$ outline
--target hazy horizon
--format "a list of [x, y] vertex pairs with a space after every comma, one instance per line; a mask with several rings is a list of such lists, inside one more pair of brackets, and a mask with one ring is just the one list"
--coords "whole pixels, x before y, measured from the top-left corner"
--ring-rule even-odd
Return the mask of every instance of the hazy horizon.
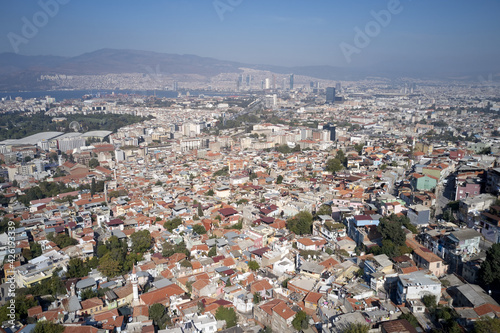
[[[106, 48], [152, 51], [161, 53], [188, 54], [244, 63], [286, 66], [306, 66], [327, 65], [344, 68], [374, 68], [394, 71], [467, 73], [478, 72], [493, 73], [499, 70], [500, 45], [496, 42], [500, 23], [495, 17], [500, 10], [500, 2], [471, 2], [460, 0], [450, 3], [402, 0], [342, 2], [338, 1], [317, 1], [312, 3], [297, 0], [266, 2], [262, 1], [236, 0], [147, 2], [138, 4], [129, 0], [102, 2], [94, 0], [82, 2], [66, 0], [42, 0], [35, 2], [17, 2], [7, 5], [0, 15], [0, 52], [13, 52], [23, 55], [40, 55], [75, 56]], [[30, 30], [29, 24], [36, 28]]]

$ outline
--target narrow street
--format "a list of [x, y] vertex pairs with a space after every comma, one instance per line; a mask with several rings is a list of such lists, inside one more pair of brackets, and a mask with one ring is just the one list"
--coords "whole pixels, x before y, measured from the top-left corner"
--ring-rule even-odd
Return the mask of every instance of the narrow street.
[[455, 177], [451, 174], [447, 179], [446, 185], [442, 184], [438, 184], [436, 188], [436, 204], [435, 217], [439, 216], [443, 213], [443, 209], [445, 209], [448, 203], [454, 199], [454, 189]]

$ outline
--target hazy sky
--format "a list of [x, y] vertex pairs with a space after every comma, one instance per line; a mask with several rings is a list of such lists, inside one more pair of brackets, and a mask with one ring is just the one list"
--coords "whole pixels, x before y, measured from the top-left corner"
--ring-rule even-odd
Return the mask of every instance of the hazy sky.
[[[299, 65], [323, 65], [363, 67], [373, 66], [388, 67], [394, 66], [448, 70], [459, 69], [491, 72], [499, 69], [500, 49], [500, 0], [403, 0], [399, 1], [357, 0], [171, 0], [160, 1], [116, 0], [51, 0], [31, 1], [10, 0], [2, 2], [0, 14], [0, 52], [17, 52], [26, 55], [57, 55], [72, 56], [105, 48], [148, 50], [168, 53], [191, 54], [250, 63], [294, 66]], [[51, 3], [55, 1], [64, 2], [52, 16], [44, 14], [40, 3]], [[25, 21], [39, 24], [38, 32], [26, 32]], [[368, 28], [368, 41], [356, 36], [355, 28], [364, 33]], [[378, 24], [371, 12], [391, 13], [382, 17]], [[18, 41], [16, 47], [9, 39]]]

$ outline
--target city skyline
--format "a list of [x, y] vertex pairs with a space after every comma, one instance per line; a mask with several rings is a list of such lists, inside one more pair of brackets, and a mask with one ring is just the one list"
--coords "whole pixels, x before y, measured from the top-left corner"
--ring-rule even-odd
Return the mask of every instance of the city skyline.
[[500, 24], [494, 17], [500, 8], [500, 4], [493, 2], [471, 3], [463, 1], [454, 2], [454, 6], [426, 1], [383, 1], [374, 3], [366, 1], [353, 3], [327, 2], [305, 3], [297, 1], [265, 3], [261, 1], [233, 1], [219, 0], [211, 2], [191, 1], [174, 1], [166, 3], [148, 3], [135, 6], [129, 1], [107, 3], [46, 0], [38, 2], [9, 4], [1, 15], [0, 33], [3, 37], [0, 41], [0, 52], [13, 52], [22, 55], [48, 55], [73, 56], [105, 48], [144, 50], [163, 53], [188, 54], [253, 64], [294, 66], [325, 65], [354, 69], [375, 67], [395, 71], [410, 71], [453, 73], [475, 72], [494, 73], [499, 69], [496, 59], [500, 53], [500, 47], [494, 41]]

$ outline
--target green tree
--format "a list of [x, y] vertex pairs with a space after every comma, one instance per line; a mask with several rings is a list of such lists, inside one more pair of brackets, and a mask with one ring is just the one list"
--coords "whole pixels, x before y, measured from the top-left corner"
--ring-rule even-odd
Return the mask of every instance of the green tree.
[[483, 317], [475, 322], [473, 332], [476, 333], [485, 333], [500, 332], [500, 318], [491, 318], [487, 316], [483, 316]]
[[109, 251], [108, 247], [104, 244], [101, 244], [97, 246], [97, 257], [100, 258], [104, 256]]
[[31, 249], [26, 248], [22, 249], [22, 253], [21, 251], [23, 257], [27, 260], [31, 260], [32, 258], [32, 254], [30, 250]]
[[361, 155], [364, 145], [364, 143], [358, 143], [360, 144], [356, 144], [355, 143], [354, 148], [358, 153], [360, 155]]
[[428, 307], [435, 318], [446, 321], [454, 320], [453, 319], [457, 316], [455, 312], [452, 308], [445, 306], [436, 307], [435, 304], [433, 307], [431, 302], [429, 302], [431, 306]]
[[203, 209], [201, 204], [198, 204], [197, 211], [198, 214], [196, 214], [200, 217], [204, 216], [204, 214]]
[[[10, 219], [6, 217], [5, 217], [1, 220], [0, 225], [0, 234], [2, 234], [8, 231]], [[20, 227], [20, 223], [16, 221], [14, 221], [14, 227], [16, 228]]]
[[416, 328], [420, 326], [416, 317], [411, 313], [404, 313], [399, 316], [398, 319], [404, 319], [408, 321], [412, 326]]
[[253, 295], [253, 303], [257, 305], [258, 304], [261, 302], [262, 298], [259, 292], [255, 292]]
[[66, 247], [78, 244], [77, 240], [72, 238], [68, 235], [65, 233], [61, 233], [54, 236], [53, 233], [49, 233], [49, 235], [47, 235], [47, 239], [54, 242], [61, 249]]
[[276, 148], [277, 151], [283, 154], [288, 154], [292, 152], [291, 148], [288, 145], [284, 144], [285, 145], [281, 145]]
[[378, 227], [378, 231], [382, 234], [383, 239], [387, 239], [392, 241], [396, 246], [401, 246], [405, 244], [406, 236], [402, 228], [402, 223], [395, 214], [390, 215], [392, 216], [387, 217], [383, 217], [380, 219], [380, 223]]
[[36, 324], [33, 332], [36, 333], [60, 333], [64, 332], [65, 328], [64, 326], [60, 324], [56, 324], [50, 321], [38, 321]]
[[[27, 318], [28, 314], [28, 309], [29, 309], [38, 305], [33, 297], [25, 297], [25, 295], [18, 292], [14, 300], [16, 305], [15, 312], [15, 316], [16, 320], [23, 320]], [[10, 309], [7, 307], [11, 304], [8, 302], [0, 308], [0, 322], [4, 322], [10, 320], [9, 313], [10, 315]]]
[[183, 221], [181, 217], [176, 217], [173, 219], [169, 220], [164, 223], [163, 227], [169, 231], [170, 232], [171, 232], [184, 222]]
[[98, 268], [101, 273], [108, 277], [115, 277], [119, 275], [121, 271], [122, 267], [121, 261], [117, 260], [115, 256], [113, 256], [112, 252], [108, 252], [99, 260], [99, 264]]
[[347, 160], [347, 159], [344, 153], [341, 149], [339, 149], [336, 154], [335, 159], [336, 159], [340, 161], [342, 165], [346, 166]]
[[214, 191], [211, 189], [210, 189], [204, 194], [207, 196], [213, 196], [214, 195]]
[[82, 301], [88, 299], [95, 298], [93, 297], [98, 297], [98, 296], [97, 292], [91, 289], [87, 289], [83, 291], [82, 291], [80, 295]]
[[100, 164], [96, 158], [92, 158], [89, 162], [89, 168], [93, 169], [100, 165]]
[[207, 233], [207, 232], [204, 226], [200, 224], [195, 224], [197, 225], [193, 225], [193, 231], [197, 233], [198, 235], [202, 235]]
[[257, 333], [273, 333], [272, 328], [268, 326], [266, 326], [262, 329], [258, 331], [260, 332]]
[[283, 176], [282, 175], [278, 175], [276, 182], [276, 184], [282, 184], [283, 178]]
[[215, 316], [217, 320], [224, 320], [226, 323], [226, 328], [230, 328], [236, 326], [238, 321], [238, 319], [236, 313], [233, 308], [226, 308], [223, 306], [219, 306], [216, 311]]
[[171, 319], [166, 311], [166, 310], [165, 306], [159, 303], [155, 303], [149, 307], [149, 319], [154, 321], [153, 322], [158, 328], [162, 330], [166, 328], [167, 326], [171, 324]]
[[312, 230], [312, 222], [313, 218], [312, 214], [306, 211], [301, 211], [292, 218], [288, 219], [287, 224], [287, 228], [292, 232], [298, 235], [310, 234]]
[[490, 289], [499, 290], [500, 282], [500, 243], [495, 243], [487, 250], [486, 255], [486, 259], [481, 265], [479, 272], [479, 276], [481, 284], [486, 288]]
[[186, 245], [184, 241], [183, 241], [178, 244], [174, 245], [170, 243], [167, 242], [163, 243], [162, 250], [162, 255], [165, 257], [169, 257], [176, 253], [184, 253], [189, 259], [190, 255], [190, 251], [186, 249]]
[[149, 250], [151, 246], [152, 239], [151, 238], [150, 231], [148, 230], [142, 230], [134, 233], [130, 236], [130, 238], [132, 242], [132, 252], [137, 253], [143, 253]]
[[192, 268], [192, 265], [190, 261], [185, 259], [184, 260], [180, 262], [180, 266], [187, 268]]
[[298, 312], [297, 312], [293, 320], [292, 321], [292, 326], [298, 331], [300, 331], [307, 328], [308, 326], [308, 318], [307, 314], [303, 311], [302, 310]]
[[217, 250], [216, 246], [214, 246], [209, 249], [211, 250], [209, 250], [207, 255], [209, 256], [207, 257], [213, 257], [217, 255]]
[[362, 324], [358, 323], [352, 323], [348, 326], [349, 327], [342, 332], [345, 333], [368, 333], [369, 329], [369, 326], [367, 325]]
[[333, 159], [328, 159], [326, 165], [326, 171], [328, 171], [334, 173], [342, 170], [343, 168], [342, 162], [339, 159], [335, 158]]
[[97, 188], [97, 186], [95, 178], [92, 178], [91, 187], [91, 195], [94, 196], [96, 192]]
[[422, 299], [423, 304], [428, 308], [434, 308], [437, 304], [437, 300], [435, 295], [424, 295]]
[[89, 268], [85, 266], [84, 262], [79, 258], [74, 258], [69, 261], [67, 269], [66, 276], [68, 278], [77, 278], [87, 276], [90, 270]]
[[330, 216], [332, 215], [332, 211], [331, 206], [327, 205], [322, 205], [317, 212], [316, 215], [326, 215]]
[[257, 271], [260, 267], [260, 265], [255, 261], [252, 260], [248, 262], [248, 268], [253, 271]]

